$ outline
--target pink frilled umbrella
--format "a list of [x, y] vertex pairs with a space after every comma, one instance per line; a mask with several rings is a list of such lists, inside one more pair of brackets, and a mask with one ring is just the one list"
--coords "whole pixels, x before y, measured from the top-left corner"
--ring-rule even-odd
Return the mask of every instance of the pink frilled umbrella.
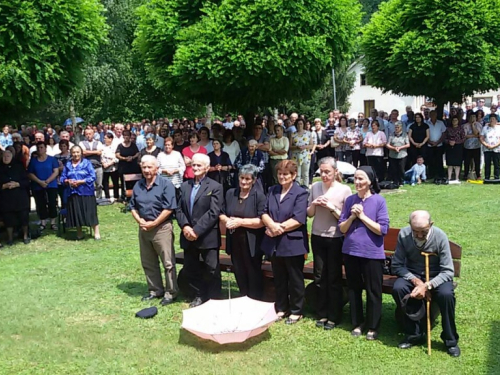
[[256, 336], [266, 331], [270, 325], [278, 319], [275, 311], [274, 304], [255, 300], [248, 297], [241, 297], [237, 298], [224, 300], [210, 300], [200, 306], [183, 311], [183, 318], [182, 327], [188, 331], [201, 338], [214, 341], [220, 344], [237, 343], [243, 342], [249, 338]]

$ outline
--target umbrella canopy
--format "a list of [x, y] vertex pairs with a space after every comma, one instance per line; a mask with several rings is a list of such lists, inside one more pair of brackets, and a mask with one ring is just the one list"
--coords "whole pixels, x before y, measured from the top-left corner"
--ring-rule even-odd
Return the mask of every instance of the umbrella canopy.
[[[72, 123], [71, 118], [68, 118], [64, 123], [63, 125], [65, 126], [73, 124]], [[81, 123], [85, 121], [85, 120], [79, 117], [76, 117], [76, 123]]]
[[200, 306], [183, 311], [183, 318], [182, 327], [197, 336], [201, 338], [214, 341], [220, 344], [237, 343], [243, 342], [249, 338], [256, 336], [266, 331], [271, 324], [277, 320], [274, 303], [270, 303], [254, 300], [248, 297], [239, 297], [239, 298], [224, 300], [210, 300]]

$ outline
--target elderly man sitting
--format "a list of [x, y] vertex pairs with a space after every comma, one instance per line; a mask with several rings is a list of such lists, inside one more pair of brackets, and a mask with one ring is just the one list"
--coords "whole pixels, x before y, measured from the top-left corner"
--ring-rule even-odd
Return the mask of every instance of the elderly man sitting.
[[[149, 293], [142, 300], [147, 301], [157, 298], [163, 298], [160, 305], [168, 305], [176, 298], [178, 291], [175, 263], [174, 238], [171, 217], [173, 212], [177, 207], [175, 189], [173, 185], [169, 180], [162, 178], [158, 175], [158, 163], [155, 157], [151, 155], [145, 155], [141, 160], [141, 167], [144, 178], [134, 185], [132, 198], [130, 202], [132, 215], [139, 225], [139, 241], [141, 261], [146, 277]], [[160, 258], [165, 270], [165, 279], [166, 287], [164, 289], [159, 262]]]
[[[400, 307], [405, 296], [410, 294], [411, 299], [421, 300], [425, 298], [431, 298], [436, 300], [442, 315], [442, 332], [441, 337], [447, 347], [448, 354], [453, 357], [459, 357], [461, 352], [458, 344], [459, 336], [456, 329], [455, 318], [455, 307], [456, 303], [453, 285], [454, 267], [448, 237], [442, 230], [434, 226], [430, 214], [426, 211], [415, 211], [410, 215], [409, 226], [402, 229], [399, 234], [397, 245], [392, 264], [392, 273], [400, 277], [396, 280], [393, 289], [393, 298]], [[404, 320], [405, 332], [407, 336], [405, 340], [397, 346], [401, 349], [409, 349], [414, 345], [422, 342], [425, 331], [425, 319], [418, 321], [411, 320], [405, 313]], [[425, 283], [425, 257], [421, 255], [422, 251], [436, 255], [429, 257], [430, 269], [430, 281]]]

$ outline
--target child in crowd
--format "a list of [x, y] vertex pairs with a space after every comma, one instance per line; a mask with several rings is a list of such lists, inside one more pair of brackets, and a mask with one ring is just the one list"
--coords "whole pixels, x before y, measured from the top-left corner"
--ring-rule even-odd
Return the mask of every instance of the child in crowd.
[[418, 156], [417, 159], [417, 163], [412, 166], [409, 170], [405, 172], [405, 179], [406, 181], [410, 181], [411, 185], [411, 186], [415, 186], [415, 183], [420, 184], [421, 184], [421, 182], [426, 180], [426, 167], [424, 163], [424, 159], [422, 156]]

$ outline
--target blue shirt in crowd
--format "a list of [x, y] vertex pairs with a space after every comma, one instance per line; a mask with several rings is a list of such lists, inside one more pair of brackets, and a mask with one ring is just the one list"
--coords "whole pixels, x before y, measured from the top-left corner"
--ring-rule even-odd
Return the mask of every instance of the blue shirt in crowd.
[[96, 176], [94, 168], [89, 160], [83, 159], [74, 167], [71, 160], [67, 162], [64, 168], [60, 179], [63, 184], [67, 180], [84, 180], [85, 184], [80, 185], [75, 188], [70, 187], [67, 185], [70, 191], [69, 194], [70, 195], [76, 194], [82, 196], [92, 196], [95, 194], [95, 190], [94, 183], [96, 179]]
[[[28, 168], [28, 172], [34, 175], [42, 181], [46, 180], [53, 174], [54, 170], [59, 168], [59, 164], [56, 158], [51, 156], [47, 156], [47, 158], [44, 162], [39, 161], [37, 157], [33, 157], [30, 162]], [[41, 190], [43, 189], [37, 182], [32, 182], [32, 190]], [[57, 179], [55, 179], [48, 184], [47, 188], [57, 188]]]
[[175, 188], [173, 184], [167, 179], [156, 176], [155, 180], [150, 188], [148, 189], [144, 178], [136, 183], [133, 189], [133, 194], [130, 203], [131, 209], [137, 211], [141, 218], [147, 221], [153, 221], [157, 219], [164, 210], [175, 210], [177, 206]]
[[13, 144], [13, 142], [11, 134], [7, 134], [7, 136], [4, 135], [4, 133], [1, 133], [0, 136], [0, 144], [5, 151], [6, 147], [14, 145]]

